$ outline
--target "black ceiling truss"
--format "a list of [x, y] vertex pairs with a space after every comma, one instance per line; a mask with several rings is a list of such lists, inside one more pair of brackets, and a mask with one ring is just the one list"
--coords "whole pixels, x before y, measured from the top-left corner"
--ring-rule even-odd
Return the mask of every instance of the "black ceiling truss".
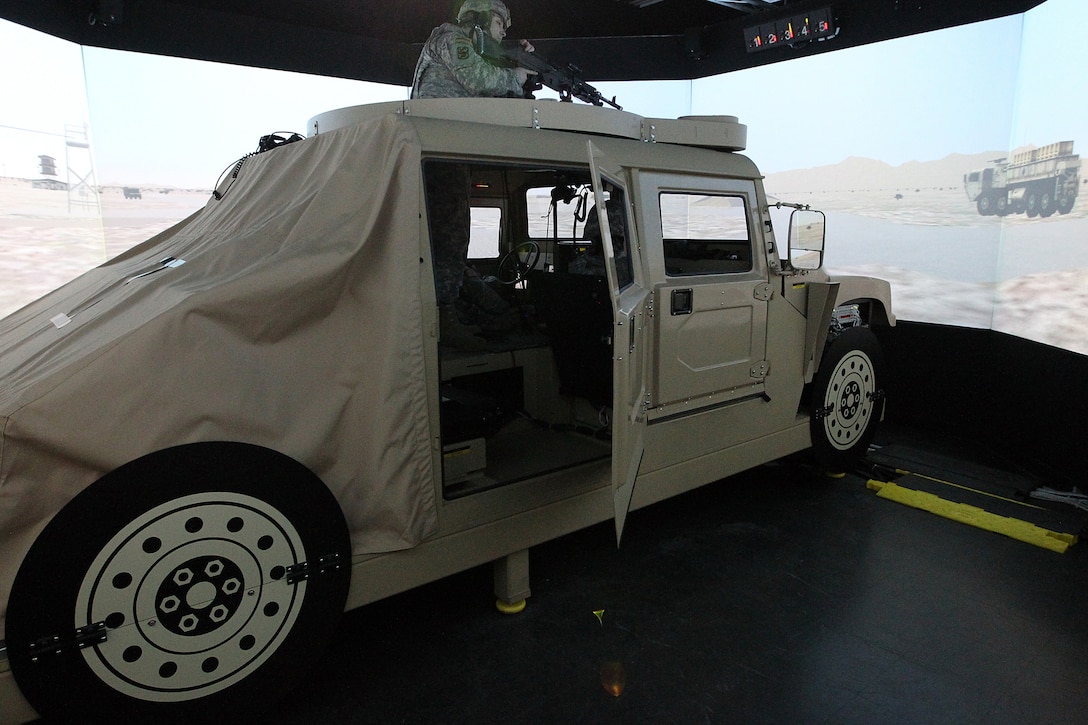
[[[1023, 12], [1044, 0], [535, 0], [506, 0], [513, 14], [512, 37], [529, 37], [546, 58], [579, 66], [589, 81], [691, 79]], [[0, 17], [84, 45], [395, 84], [409, 85], [420, 47], [433, 26], [450, 19], [460, 2], [455, 0], [191, 0], [0, 0]], [[830, 7], [838, 31], [836, 37], [789, 44], [756, 53], [746, 51], [744, 28], [825, 7]]]

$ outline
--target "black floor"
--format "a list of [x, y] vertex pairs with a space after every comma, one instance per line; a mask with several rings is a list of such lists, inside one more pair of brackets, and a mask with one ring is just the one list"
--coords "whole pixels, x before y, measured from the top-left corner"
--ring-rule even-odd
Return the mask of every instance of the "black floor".
[[[1078, 723], [1088, 718], [1088, 540], [1060, 554], [882, 499], [866, 488], [867, 473], [853, 473], [838, 481], [819, 476], [798, 460], [753, 471], [639, 512], [628, 518], [623, 547], [617, 551], [611, 524], [601, 525], [531, 551], [532, 597], [522, 615], [503, 616], [494, 610], [488, 566], [346, 614], [336, 644], [302, 686], [264, 722], [283, 723], [1019, 723]], [[894, 467], [925, 471], [931, 478], [997, 486], [1013, 500], [1029, 478], [1024, 471], [1000, 471], [1000, 452], [961, 450], [905, 433], [885, 432], [871, 459]], [[617, 698], [602, 685], [602, 664], [621, 662], [626, 684]], [[1072, 529], [1084, 526], [1082, 513], [1055, 505], [1050, 514]]]

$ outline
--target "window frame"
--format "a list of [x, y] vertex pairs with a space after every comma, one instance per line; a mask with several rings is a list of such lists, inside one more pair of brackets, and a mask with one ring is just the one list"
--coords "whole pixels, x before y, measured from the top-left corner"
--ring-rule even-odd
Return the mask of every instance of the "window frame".
[[[751, 222], [747, 198], [744, 194], [733, 192], [699, 192], [668, 189], [659, 189], [656, 196], [658, 217], [662, 242], [662, 254], [666, 277], [676, 278], [725, 274], [743, 274], [753, 271], [755, 264]], [[691, 209], [703, 200], [713, 198], [736, 200], [740, 203], [729, 203], [726, 208], [735, 209], [740, 213], [735, 216], [744, 223], [743, 238], [692, 234], [691, 215]], [[665, 198], [670, 196], [677, 197], [687, 197], [686, 214], [684, 218], [687, 233], [682, 237], [670, 235], [666, 236], [666, 213]], [[677, 256], [670, 256], [669, 250], [676, 247], [696, 249], [702, 247], [708, 251], [718, 249], [726, 254], [740, 254], [735, 258], [723, 258], [708, 254], [698, 257], [686, 257], [696, 264], [690, 271], [670, 272], [670, 260], [682, 258]], [[723, 263], [717, 267], [699, 268], [715, 260]], [[712, 204], [707, 204], [708, 208], [722, 208]]]

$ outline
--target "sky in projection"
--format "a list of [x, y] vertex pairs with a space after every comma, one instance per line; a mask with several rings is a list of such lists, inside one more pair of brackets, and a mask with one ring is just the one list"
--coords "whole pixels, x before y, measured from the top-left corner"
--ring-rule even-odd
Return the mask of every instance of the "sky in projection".
[[[891, 280], [896, 291], [896, 310], [904, 319], [993, 328], [1088, 354], [1088, 298], [1079, 292], [1088, 253], [1079, 243], [1088, 222], [1082, 209], [1038, 223], [1023, 216], [980, 217], [959, 183], [964, 173], [1016, 148], [1073, 140], [1079, 153], [1088, 141], [1088, 77], [1080, 72], [1079, 44], [1053, 31], [1088, 26], [1088, 3], [1078, 0], [1050, 0], [1024, 14], [692, 81], [599, 83], [600, 90], [630, 111], [648, 117], [669, 118], [687, 114], [736, 116], [748, 126], [748, 152], [772, 185], [803, 177], [788, 172], [840, 164], [853, 156], [885, 163], [844, 164], [808, 177], [832, 181], [810, 200], [834, 215], [835, 241], [827, 263], [835, 271], [856, 269]], [[310, 117], [334, 108], [407, 98], [403, 87], [83, 47], [0, 20], [0, 63], [10, 71], [0, 76], [0, 177], [39, 178], [39, 155], [55, 156], [61, 177], [83, 167], [69, 159], [71, 135], [89, 128], [97, 184], [209, 190], [237, 159], [255, 150], [260, 136], [276, 132], [306, 132]], [[111, 226], [103, 244], [119, 249], [146, 238], [203, 203], [207, 191], [188, 194], [189, 204], [170, 219], [147, 220], [147, 228]], [[912, 203], [899, 204], [880, 190], [900, 170], [911, 173], [920, 166], [940, 171], [934, 190], [912, 183]], [[31, 271], [38, 267], [15, 242], [11, 264]], [[70, 260], [71, 275], [102, 259]], [[857, 176], [857, 168], [878, 169], [879, 182]], [[809, 189], [767, 187], [770, 193], [818, 193]], [[976, 156], [969, 163], [952, 154]], [[26, 212], [11, 208], [12, 220]]]
[[[850, 156], [872, 157], [892, 164], [1075, 138], [1088, 138], [1080, 132], [1088, 120], [1083, 80], [1063, 70], [1077, 65], [1074, 47], [1054, 43], [1050, 28], [1088, 26], [1088, 4], [1074, 0], [1050, 0], [1026, 14], [689, 82], [599, 83], [607, 95], [615, 94], [627, 110], [653, 117], [671, 117], [688, 113], [737, 115], [749, 128], [749, 153], [767, 173], [836, 163]], [[39, 154], [63, 148], [63, 126], [91, 121], [99, 182], [208, 187], [230, 162], [255, 148], [259, 136], [276, 131], [305, 131], [307, 118], [326, 110], [361, 103], [405, 98], [405, 88], [77, 46], [0, 20], [0, 63], [7, 68], [28, 68], [26, 73], [6, 73], [0, 80], [0, 92], [6, 100], [0, 112], [0, 175], [32, 176]]]

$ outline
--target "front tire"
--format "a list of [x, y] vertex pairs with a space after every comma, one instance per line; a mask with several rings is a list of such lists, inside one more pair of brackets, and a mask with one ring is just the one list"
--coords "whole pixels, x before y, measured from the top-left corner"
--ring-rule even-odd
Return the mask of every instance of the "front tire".
[[884, 371], [883, 353], [875, 336], [867, 327], [853, 327], [845, 330], [828, 345], [813, 383], [811, 429], [813, 448], [823, 465], [836, 470], [843, 470], [857, 461], [864, 455], [874, 435], [883, 411], [884, 393], [882, 388]]
[[248, 717], [271, 706], [321, 653], [343, 611], [350, 575], [350, 540], [339, 504], [316, 476], [298, 462], [262, 447], [230, 443], [197, 443], [156, 452], [116, 469], [76, 496], [55, 516], [32, 545], [14, 581], [7, 614], [6, 635], [13, 674], [24, 695], [40, 714], [64, 721], [200, 722]]

